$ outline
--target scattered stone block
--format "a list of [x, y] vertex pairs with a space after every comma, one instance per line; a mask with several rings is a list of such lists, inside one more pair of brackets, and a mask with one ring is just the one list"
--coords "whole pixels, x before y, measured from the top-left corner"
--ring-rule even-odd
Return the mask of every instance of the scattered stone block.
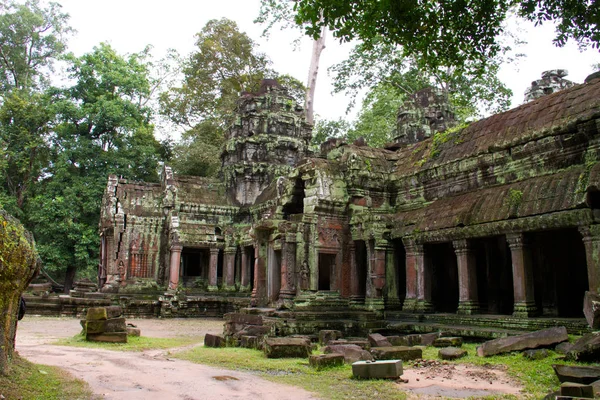
[[262, 349], [262, 340], [261, 340], [256, 336], [241, 336], [240, 339], [240, 347], [254, 349]]
[[234, 334], [234, 336], [238, 337], [245, 336], [266, 336], [270, 334], [271, 332], [271, 328], [267, 326], [249, 325], [247, 325], [241, 330]]
[[403, 374], [402, 361], [400, 360], [386, 360], [382, 361], [358, 361], [352, 364], [352, 371], [354, 377], [362, 379], [396, 379]]
[[386, 347], [371, 347], [371, 353], [376, 360], [401, 360], [405, 361], [422, 358], [422, 350], [418, 348], [413, 347], [401, 346], [390, 346]]
[[96, 342], [122, 343], [127, 343], [127, 332], [104, 332], [106, 333], [93, 334], [89, 334], [91, 333], [86, 334], [86, 340]]
[[485, 357], [503, 353], [522, 350], [555, 345], [568, 340], [567, 331], [565, 327], [556, 327], [516, 336], [511, 336], [492, 340], [485, 342], [477, 348], [477, 352], [478, 356]]
[[559, 343], [555, 348], [555, 351], [556, 353], [565, 355], [571, 350], [572, 344], [568, 342], [561, 342], [563, 343]]
[[238, 313], [228, 313], [224, 315], [224, 319], [228, 322], [236, 323], [242, 325], [263, 325], [263, 319], [261, 315], [244, 314]]
[[530, 350], [527, 350], [522, 353], [524, 357], [525, 358], [531, 360], [540, 360], [548, 357], [549, 353], [547, 349], [534, 349]]
[[588, 324], [592, 329], [596, 330], [600, 329], [600, 295], [594, 292], [586, 291], [584, 298], [584, 304], [583, 309], [586, 320]]
[[573, 344], [566, 355], [566, 360], [583, 361], [600, 361], [600, 332], [593, 332], [583, 336]]
[[347, 344], [333, 345], [331, 343], [322, 350], [326, 354], [336, 353], [343, 354], [346, 363], [353, 363], [357, 361], [373, 361], [374, 359], [371, 353], [354, 344]]
[[572, 382], [584, 384], [590, 384], [600, 379], [600, 367], [590, 366], [578, 366], [556, 365], [552, 365], [556, 375], [561, 383], [568, 382]]
[[399, 336], [388, 336], [387, 338], [390, 343], [394, 346], [405, 346], [426, 345], [424, 346], [432, 345], [435, 339], [436, 339], [441, 335], [438, 333], [430, 333], [428, 334], [414, 334]]
[[211, 347], [215, 348], [224, 347], [226, 346], [226, 341], [223, 335], [215, 335], [207, 333], [204, 338], [204, 346], [207, 347]]
[[266, 338], [264, 342], [264, 347], [263, 349], [267, 358], [307, 358], [312, 352], [310, 340], [298, 338]]
[[440, 349], [438, 353], [439, 358], [445, 360], [454, 360], [467, 356], [468, 354], [466, 350], [455, 347], [445, 347], [441, 349]]
[[320, 330], [319, 333], [319, 343], [324, 346], [328, 344], [330, 342], [329, 341], [338, 339], [342, 337], [342, 335], [341, 331], [337, 330]]
[[123, 314], [123, 312], [122, 307], [118, 306], [107, 306], [109, 307], [104, 307], [106, 310], [107, 315], [107, 319], [120, 318]]
[[570, 382], [566, 382], [561, 384], [560, 391], [560, 395], [563, 396], [575, 397], [584, 398], [594, 398], [594, 392], [592, 386], [578, 383]]
[[372, 348], [373, 347], [388, 347], [392, 346], [390, 342], [382, 335], [377, 333], [373, 333], [368, 335], [368, 340]]
[[98, 320], [104, 320], [108, 319], [107, 311], [106, 307], [92, 307], [87, 310], [86, 319], [87, 321]]
[[590, 386], [592, 386], [594, 394], [594, 397], [600, 397], [600, 380], [598, 380], [591, 383], [590, 382]]
[[320, 369], [329, 367], [340, 366], [344, 364], [345, 360], [343, 354], [335, 353], [330, 353], [332, 354], [312, 355], [309, 358], [309, 363], [313, 368]]
[[370, 344], [368, 340], [356, 339], [339, 339], [335, 340], [330, 340], [328, 344], [329, 345], [344, 345], [349, 344], [356, 345], [367, 351], [371, 348]]
[[126, 330], [128, 336], [140, 337], [141, 335], [141, 330], [138, 328], [131, 327], [127, 327]]
[[435, 347], [461, 347], [463, 342], [462, 338], [460, 337], [439, 337], [435, 339], [434, 338], [433, 345]]

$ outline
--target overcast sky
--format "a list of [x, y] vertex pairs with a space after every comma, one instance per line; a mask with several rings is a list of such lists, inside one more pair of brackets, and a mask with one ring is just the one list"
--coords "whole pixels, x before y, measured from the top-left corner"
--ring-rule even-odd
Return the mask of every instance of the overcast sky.
[[[226, 17], [237, 22], [239, 27], [260, 45], [260, 50], [266, 53], [274, 63], [273, 68], [281, 73], [287, 73], [306, 83], [312, 43], [306, 38], [298, 51], [290, 43], [297, 36], [297, 32], [275, 31], [268, 40], [260, 37], [263, 27], [252, 22], [258, 14], [260, 0], [254, 0], [129, 0], [57, 0], [71, 17], [70, 25], [78, 31], [70, 40], [68, 49], [78, 55], [90, 51], [94, 46], [103, 41], [110, 43], [120, 53], [138, 52], [150, 43], [154, 48], [154, 55], [160, 57], [169, 48], [174, 48], [183, 56], [194, 50], [194, 36], [210, 19]], [[499, 76], [514, 92], [512, 107], [522, 104], [524, 90], [546, 70], [560, 68], [570, 70], [567, 79], [580, 83], [592, 72], [591, 63], [600, 63], [599, 51], [589, 50], [581, 54], [573, 44], [561, 49], [552, 46], [553, 29], [549, 25], [534, 29], [532, 25], [523, 35], [529, 44], [521, 49], [527, 56], [518, 66], [505, 66]], [[350, 49], [350, 45], [341, 45], [329, 36], [326, 48], [322, 54], [320, 74], [318, 79], [315, 106], [316, 114], [329, 119], [336, 119], [344, 115], [347, 103], [343, 95], [331, 96], [330, 80], [327, 76], [327, 67], [344, 59]], [[520, 23], [520, 27], [527, 28], [528, 24]]]

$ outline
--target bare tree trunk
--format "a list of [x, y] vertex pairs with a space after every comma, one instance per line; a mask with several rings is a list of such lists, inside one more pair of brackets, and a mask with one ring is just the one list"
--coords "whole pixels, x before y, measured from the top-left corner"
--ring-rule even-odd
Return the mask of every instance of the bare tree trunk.
[[77, 268], [73, 266], [69, 266], [66, 271], [64, 287], [64, 293], [68, 294], [72, 288], [76, 273]]
[[314, 124], [314, 99], [317, 76], [318, 76], [319, 62], [321, 53], [325, 47], [325, 38], [327, 27], [323, 26], [321, 30], [321, 33], [319, 38], [313, 42], [313, 47], [310, 67], [308, 77], [306, 92], [305, 105], [307, 122], [310, 124]]

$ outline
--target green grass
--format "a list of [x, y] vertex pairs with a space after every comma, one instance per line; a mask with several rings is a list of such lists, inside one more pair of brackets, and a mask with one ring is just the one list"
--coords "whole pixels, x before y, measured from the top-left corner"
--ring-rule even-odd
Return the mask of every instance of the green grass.
[[18, 357], [13, 360], [9, 374], [5, 376], [0, 375], [0, 393], [5, 399], [38, 400], [62, 400], [66, 399], [75, 400], [86, 400], [99, 399], [99, 397], [93, 395], [86, 383], [73, 377], [59, 368], [31, 363], [24, 359]]
[[195, 344], [203, 342], [203, 336], [195, 337], [160, 338], [145, 337], [145, 336], [136, 337], [132, 336], [128, 337], [128, 343], [114, 343], [92, 342], [86, 341], [83, 335], [76, 335], [70, 338], [61, 339], [53, 344], [59, 345], [90, 348], [98, 348], [116, 351], [142, 351], [154, 349], [167, 349]]
[[358, 380], [353, 378], [350, 365], [327, 369], [317, 371], [309, 366], [307, 359], [292, 358], [288, 359], [267, 359], [261, 351], [241, 348], [215, 348], [197, 347], [190, 350], [173, 354], [172, 357], [209, 365], [230, 369], [256, 373], [263, 378], [274, 382], [298, 386], [328, 399], [406, 399], [406, 394], [400, 391], [397, 384], [392, 381], [384, 380]]

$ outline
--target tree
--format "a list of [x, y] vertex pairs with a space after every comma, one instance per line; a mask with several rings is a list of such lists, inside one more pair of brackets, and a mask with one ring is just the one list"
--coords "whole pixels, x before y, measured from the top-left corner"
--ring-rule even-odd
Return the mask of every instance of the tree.
[[405, 55], [412, 56], [429, 67], [450, 66], [462, 67], [469, 61], [474, 61], [479, 73], [485, 70], [487, 60], [492, 59], [503, 50], [497, 36], [503, 31], [503, 23], [511, 6], [516, 6], [520, 15], [537, 23], [553, 20], [558, 22], [555, 44], [562, 45], [571, 37], [581, 45], [597, 47], [600, 40], [600, 3], [586, 0], [563, 1], [547, 0], [522, 0], [515, 2], [504, 0], [418, 1], [412, 0], [401, 1], [327, 0], [297, 0], [294, 5], [296, 24], [306, 26], [306, 33], [315, 38], [319, 36], [323, 26], [330, 28], [336, 38], [347, 41], [353, 39], [367, 40], [381, 36], [401, 46]]
[[68, 25], [68, 15], [60, 12], [61, 5], [54, 3], [49, 3], [47, 7], [43, 8], [38, 0], [28, 0], [22, 5], [9, 0], [0, 5], [0, 84], [4, 92], [13, 88], [21, 90], [35, 88], [46, 82], [46, 73], [51, 69], [53, 61], [64, 52], [66, 44], [66, 37], [72, 30]]
[[53, 105], [57, 121], [50, 138], [51, 162], [36, 189], [27, 211], [37, 242], [39, 251], [47, 269], [65, 275], [65, 290], [70, 289], [77, 270], [89, 275], [94, 274], [97, 264], [99, 246], [97, 233], [100, 205], [108, 174], [115, 174], [127, 179], [151, 181], [157, 181], [158, 154], [161, 145], [154, 139], [150, 108], [143, 106], [150, 90], [147, 66], [144, 52], [125, 57], [118, 54], [108, 44], [101, 44], [91, 52], [78, 58], [70, 55], [70, 78], [75, 82], [70, 88], [55, 91]]

